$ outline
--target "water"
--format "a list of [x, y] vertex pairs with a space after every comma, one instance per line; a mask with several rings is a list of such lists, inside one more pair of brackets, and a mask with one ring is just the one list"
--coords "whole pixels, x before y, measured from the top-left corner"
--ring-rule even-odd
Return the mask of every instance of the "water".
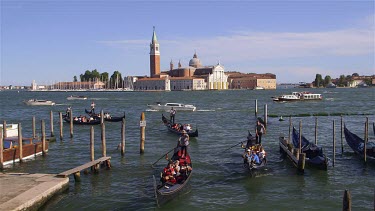
[[[171, 92], [96, 92], [79, 93], [90, 98], [85, 101], [69, 101], [65, 99], [72, 93], [60, 92], [48, 92], [4, 91], [0, 92], [0, 121], [5, 120], [9, 123], [22, 123], [24, 136], [31, 137], [32, 116], [36, 116], [39, 130], [41, 118], [46, 121], [47, 134], [49, 130], [49, 113], [51, 109], [54, 113], [55, 135], [59, 137], [58, 112], [64, 112], [68, 106], [72, 104], [73, 114], [84, 114], [84, 109], [90, 107], [91, 100], [95, 101], [97, 110], [103, 109], [110, 112], [115, 116], [120, 116], [126, 111], [126, 157], [121, 157], [120, 151], [116, 149], [121, 140], [121, 123], [106, 123], [107, 156], [111, 156], [112, 170], [101, 169], [98, 174], [81, 175], [81, 183], [75, 183], [71, 176], [69, 190], [49, 201], [43, 210], [157, 210], [154, 195], [152, 175], [159, 175], [159, 171], [167, 164], [162, 158], [154, 170], [150, 165], [176, 145], [177, 137], [169, 132], [161, 122], [161, 112], [147, 111], [147, 104], [157, 102], [180, 102], [197, 106], [197, 112], [177, 112], [176, 121], [190, 123], [199, 128], [199, 137], [190, 141], [190, 147], [194, 171], [191, 182], [191, 191], [163, 206], [160, 210], [243, 210], [247, 209], [262, 210], [342, 210], [342, 200], [344, 189], [350, 189], [353, 202], [353, 210], [373, 210], [375, 181], [375, 162], [370, 162], [365, 165], [361, 159], [354, 155], [344, 139], [344, 154], [341, 154], [340, 123], [340, 116], [326, 116], [318, 117], [318, 144], [324, 147], [326, 154], [332, 159], [332, 120], [336, 121], [336, 160], [335, 167], [330, 166], [328, 171], [306, 169], [304, 176], [296, 174], [296, 170], [289, 161], [280, 159], [278, 140], [280, 134], [288, 134], [288, 121], [279, 122], [277, 118], [270, 118], [267, 133], [263, 138], [263, 143], [268, 154], [268, 170], [252, 179], [242, 166], [242, 150], [237, 146], [223, 153], [222, 151], [245, 139], [248, 130], [253, 131], [255, 126], [254, 101], [258, 99], [258, 113], [263, 116], [264, 103], [268, 105], [268, 114], [281, 116], [288, 120], [287, 115], [314, 113], [334, 113], [367, 114], [344, 116], [345, 123], [351, 131], [363, 138], [365, 117], [368, 116], [371, 124], [375, 121], [375, 89], [313, 89], [309, 91], [323, 94], [324, 101], [308, 102], [280, 103], [272, 102], [271, 96], [289, 93], [297, 89], [265, 90]], [[69, 129], [67, 123], [64, 127], [64, 140], [50, 143], [48, 155], [25, 163], [6, 168], [3, 172], [49, 173], [56, 174], [80, 165], [90, 160], [89, 138], [90, 126], [75, 126], [73, 140], [69, 136]], [[302, 121], [302, 132], [309, 140], [314, 141], [314, 131], [315, 117], [293, 117], [293, 124], [297, 125]], [[145, 151], [143, 155], [139, 155], [139, 145], [140, 133], [139, 128], [140, 114], [145, 111], [147, 121]], [[58, 105], [51, 107], [39, 106], [35, 107], [23, 105], [22, 101], [32, 98], [54, 100]], [[95, 125], [95, 158], [101, 157], [100, 127]], [[374, 135], [370, 129], [370, 139], [374, 140]]]

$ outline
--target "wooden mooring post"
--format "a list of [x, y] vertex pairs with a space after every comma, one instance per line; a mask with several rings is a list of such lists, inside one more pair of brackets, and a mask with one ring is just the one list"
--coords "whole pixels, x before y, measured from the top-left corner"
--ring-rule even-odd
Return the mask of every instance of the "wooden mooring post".
[[73, 138], [73, 109], [70, 109], [69, 115], [70, 117], [70, 137]]
[[32, 131], [33, 137], [31, 138], [35, 139], [36, 137], [36, 119], [34, 115], [32, 118]]
[[122, 120], [121, 135], [121, 155], [124, 156], [125, 154], [125, 127], [126, 121], [125, 116]]
[[298, 153], [302, 153], [301, 149], [302, 141], [302, 122], [300, 119], [299, 126], [299, 149], [298, 147], [299, 151]]
[[144, 112], [141, 113], [140, 124], [140, 154], [143, 154], [144, 153], [145, 139], [145, 129], [146, 125], [145, 116]]
[[366, 117], [365, 127], [365, 131], [364, 146], [364, 161], [366, 164], [367, 160], [367, 150], [368, 134], [368, 128], [369, 126], [368, 121], [368, 117]]
[[[90, 160], [93, 161], [95, 160], [94, 145], [94, 128], [95, 127], [91, 126], [90, 133]], [[94, 171], [96, 171], [96, 166], [93, 166], [91, 169]]]
[[318, 128], [317, 130], [318, 126], [318, 119], [319, 118], [315, 117], [315, 145], [317, 145], [318, 141], [317, 137], [318, 135], [317, 136], [318, 132]]
[[105, 111], [101, 110], [100, 115], [100, 122], [101, 124], [104, 123], [104, 112]]
[[105, 157], [106, 157], [106, 140], [105, 127], [105, 123], [103, 123], [105, 122], [101, 123], [101, 133], [102, 149], [102, 156]]
[[22, 134], [22, 127], [21, 123], [18, 123], [18, 140], [19, 144], [18, 142], [19, 146], [19, 159], [20, 163], [23, 162], [23, 149]]
[[332, 148], [333, 152], [333, 156], [332, 165], [334, 168], [335, 164], [335, 153], [336, 155], [335, 151], [336, 153], [335, 148], [335, 121], [334, 119], [332, 124], [333, 130], [332, 131], [333, 141], [333, 150]]
[[351, 208], [352, 204], [350, 192], [349, 190], [345, 190], [344, 192], [343, 201], [343, 211], [351, 211]]
[[4, 121], [3, 119], [3, 138], [4, 140], [7, 136], [6, 123], [5, 119]]
[[62, 112], [59, 112], [59, 120], [60, 134], [60, 140], [63, 140], [63, 123]]
[[51, 109], [50, 114], [50, 128], [51, 132], [50, 136], [52, 137], [56, 136], [54, 134], [54, 127], [53, 118], [54, 120], [53, 116], [53, 112]]
[[343, 116], [341, 115], [340, 127], [341, 133], [340, 132], [341, 146], [341, 154], [345, 153], [344, 152], [343, 137]]
[[258, 110], [258, 104], [257, 106], [258, 102], [257, 104], [257, 99], [255, 99], [255, 115], [257, 118]]
[[3, 167], [4, 160], [3, 153], [4, 146], [2, 145], [4, 144], [3, 139], [3, 134], [1, 130], [0, 131], [0, 169], [4, 168]]
[[267, 127], [268, 123], [268, 115], [267, 104], [265, 104], [264, 107], [264, 119], [265, 127]]
[[41, 120], [41, 128], [42, 138], [41, 136], [42, 142], [42, 155], [45, 156], [46, 154], [46, 135], [45, 128], [45, 124], [44, 120]]
[[292, 143], [291, 140], [291, 133], [292, 123], [292, 119], [290, 115], [289, 117], [289, 129], [288, 140], [288, 144]]

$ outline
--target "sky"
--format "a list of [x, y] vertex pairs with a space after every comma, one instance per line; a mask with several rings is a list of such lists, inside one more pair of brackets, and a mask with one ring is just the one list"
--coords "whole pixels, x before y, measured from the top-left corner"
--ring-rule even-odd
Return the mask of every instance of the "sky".
[[179, 60], [185, 67], [196, 52], [203, 65], [214, 65], [219, 62], [225, 67], [225, 71], [237, 71], [245, 73], [272, 73], [276, 75], [278, 83], [312, 82], [317, 74], [337, 78], [341, 75], [350, 75], [354, 73], [361, 75], [375, 75], [375, 12], [374, 1], [342, 1], [338, 0], [318, 1], [303, 0], [297, 1], [215, 1], [211, 0], [195, 1], [171, 1], [55, 0], [22, 1], [12, 0], [0, 0], [1, 11], [0, 76], [0, 85], [30, 85], [33, 79], [39, 84], [46, 85], [61, 81], [73, 81], [73, 77], [95, 69], [101, 73], [106, 71], [111, 75], [117, 70], [124, 76], [133, 76], [150, 75], [149, 64], [149, 45], [151, 41], [154, 25], [160, 46], [161, 71], [168, 70], [170, 61], [176, 66]]

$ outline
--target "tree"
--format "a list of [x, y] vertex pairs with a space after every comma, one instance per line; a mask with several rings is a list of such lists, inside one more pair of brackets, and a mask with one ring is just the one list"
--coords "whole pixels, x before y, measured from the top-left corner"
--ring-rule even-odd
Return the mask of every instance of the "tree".
[[346, 79], [345, 75], [340, 75], [338, 82], [336, 85], [340, 87], [345, 87], [347, 83], [346, 84]]
[[357, 73], [353, 73], [352, 76], [354, 77], [358, 77], [360, 75]]
[[324, 86], [326, 86], [330, 84], [331, 82], [331, 78], [328, 74], [326, 77], [325, 75], [324, 82]]
[[74, 76], [73, 81], [73, 82], [77, 82], [78, 80], [77, 81], [77, 76]]
[[320, 74], [316, 74], [316, 79], [315, 77], [314, 85], [315, 87], [319, 87], [322, 86], [323, 78], [322, 80], [322, 75]]

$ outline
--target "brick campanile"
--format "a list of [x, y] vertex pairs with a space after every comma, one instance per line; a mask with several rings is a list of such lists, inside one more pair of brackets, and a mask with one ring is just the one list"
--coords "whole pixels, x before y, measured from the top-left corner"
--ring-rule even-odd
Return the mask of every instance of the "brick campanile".
[[159, 44], [157, 40], [155, 29], [155, 26], [153, 29], [153, 33], [152, 40], [150, 44], [150, 77], [158, 77], [155, 75], [160, 75], [160, 53]]

